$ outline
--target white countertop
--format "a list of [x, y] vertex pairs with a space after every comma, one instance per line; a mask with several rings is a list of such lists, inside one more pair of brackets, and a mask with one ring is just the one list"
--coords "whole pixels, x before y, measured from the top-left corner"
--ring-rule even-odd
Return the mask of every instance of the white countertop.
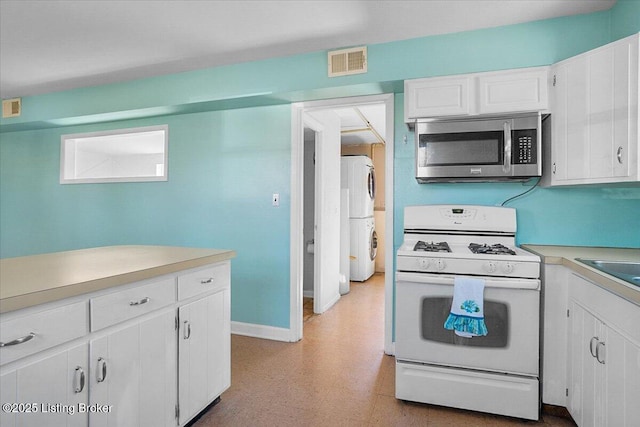
[[2, 259], [0, 261], [0, 313], [11, 311], [121, 285], [227, 260], [235, 257], [236, 253], [231, 250], [160, 246], [109, 246], [95, 248]]
[[630, 248], [581, 247], [536, 245], [524, 244], [520, 246], [540, 256], [544, 264], [553, 264], [562, 265], [585, 277], [609, 291], [623, 298], [640, 306], [640, 288], [580, 262], [575, 258], [617, 261], [640, 261], [640, 249]]

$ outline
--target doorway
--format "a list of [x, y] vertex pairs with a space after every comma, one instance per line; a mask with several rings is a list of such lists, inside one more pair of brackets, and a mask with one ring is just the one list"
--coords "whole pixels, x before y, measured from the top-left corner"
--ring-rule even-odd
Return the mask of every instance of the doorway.
[[[311, 293], [309, 274], [310, 251], [313, 250], [314, 278], [314, 300], [319, 286], [323, 301], [319, 310], [314, 302], [314, 311], [321, 312], [333, 305], [340, 296], [338, 292], [340, 282], [339, 251], [335, 238], [340, 232], [339, 210], [340, 198], [339, 170], [342, 154], [366, 155], [382, 164], [382, 170], [377, 171], [378, 178], [377, 183], [385, 197], [375, 208], [378, 242], [389, 242], [378, 247], [376, 271], [386, 270], [385, 280], [385, 352], [392, 355], [393, 283], [393, 250], [384, 250], [384, 246], [393, 247], [393, 96], [389, 94], [294, 104], [292, 110], [291, 254], [290, 325], [291, 341], [297, 341], [303, 337], [303, 296]], [[349, 121], [345, 117], [345, 111], [363, 115], [365, 119], [360, 121], [360, 129], [344, 129], [336, 150], [332, 148], [328, 150], [323, 146], [324, 138], [329, 138], [326, 119], [330, 122], [337, 117], [339, 123]], [[354, 143], [353, 135], [366, 130], [368, 123], [366, 118], [369, 108], [376, 105], [383, 107], [383, 131], [376, 137], [375, 132], [371, 133], [371, 139], [362, 144]], [[305, 180], [305, 170], [309, 172], [309, 152], [312, 146], [314, 150], [313, 190], [309, 190], [311, 185], [309, 179]], [[311, 221], [315, 223], [313, 229], [309, 227], [310, 209], [315, 213]], [[329, 256], [332, 261], [322, 260], [322, 256]], [[342, 145], [343, 140], [352, 142]], [[310, 203], [310, 198], [317, 203]]]

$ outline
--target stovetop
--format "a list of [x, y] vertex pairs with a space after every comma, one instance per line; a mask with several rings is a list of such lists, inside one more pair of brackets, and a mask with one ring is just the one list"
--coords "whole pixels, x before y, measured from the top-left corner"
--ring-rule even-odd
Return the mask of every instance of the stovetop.
[[517, 255], [515, 251], [499, 243], [495, 244], [485, 244], [471, 243], [467, 246], [471, 252], [477, 254], [513, 255]]
[[415, 245], [413, 251], [434, 252], [452, 252], [447, 242], [442, 242], [434, 243], [433, 241], [429, 242], [422, 241], [418, 241]]
[[475, 206], [426, 205], [405, 207], [404, 226], [404, 240], [397, 252], [396, 272], [468, 275], [502, 277], [539, 278], [540, 258], [534, 254], [517, 247], [515, 238], [516, 226], [515, 208]]

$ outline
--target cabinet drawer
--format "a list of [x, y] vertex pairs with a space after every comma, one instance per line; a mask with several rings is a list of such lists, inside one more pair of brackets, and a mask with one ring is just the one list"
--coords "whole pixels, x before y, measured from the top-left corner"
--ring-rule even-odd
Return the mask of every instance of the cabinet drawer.
[[85, 335], [89, 332], [86, 301], [55, 308], [5, 321], [0, 322], [0, 341], [4, 344], [0, 349], [0, 362], [4, 364], [77, 338]]
[[178, 299], [183, 300], [202, 293], [205, 293], [213, 289], [228, 286], [230, 281], [230, 264], [227, 262], [208, 267], [204, 269], [178, 276]]
[[145, 314], [171, 304], [175, 301], [175, 279], [171, 278], [168, 279], [94, 298], [90, 299], [91, 317], [91, 330], [95, 331]]

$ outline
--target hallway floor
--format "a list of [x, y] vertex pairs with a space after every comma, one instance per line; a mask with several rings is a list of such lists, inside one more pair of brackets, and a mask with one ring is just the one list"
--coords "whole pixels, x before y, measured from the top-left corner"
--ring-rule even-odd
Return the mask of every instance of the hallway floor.
[[474, 412], [401, 401], [394, 398], [395, 359], [383, 353], [384, 327], [384, 276], [377, 274], [365, 283], [351, 282], [351, 291], [326, 313], [311, 317], [304, 324], [304, 339], [297, 343], [286, 343], [232, 335], [232, 386], [222, 396], [221, 401], [202, 416], [194, 425], [198, 427], [229, 426], [488, 426], [576, 426], [571, 420], [544, 414], [539, 423]]

